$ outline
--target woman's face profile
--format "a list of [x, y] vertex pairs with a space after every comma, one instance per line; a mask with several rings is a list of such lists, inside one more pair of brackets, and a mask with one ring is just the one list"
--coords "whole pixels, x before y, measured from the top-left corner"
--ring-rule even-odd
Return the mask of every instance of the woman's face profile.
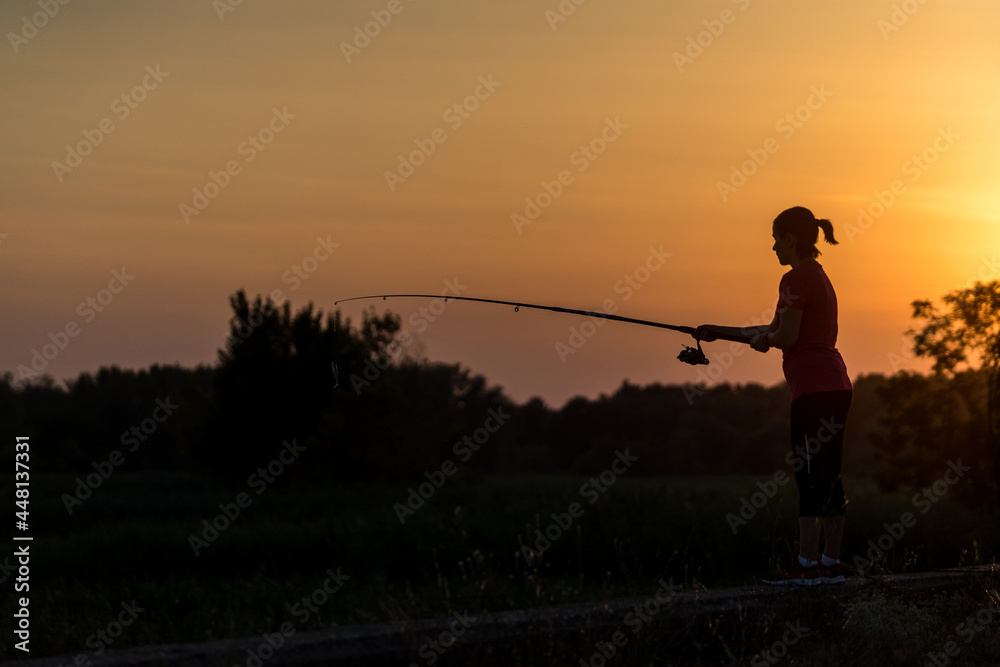
[[795, 249], [797, 238], [789, 232], [780, 237], [777, 230], [772, 227], [772, 235], [774, 242], [772, 249], [776, 254], [780, 265], [790, 265], [796, 256]]

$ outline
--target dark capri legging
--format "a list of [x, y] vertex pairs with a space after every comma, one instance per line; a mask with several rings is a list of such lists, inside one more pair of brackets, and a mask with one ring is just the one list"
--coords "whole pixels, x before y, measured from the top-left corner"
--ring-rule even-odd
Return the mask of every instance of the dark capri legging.
[[841, 472], [844, 440], [847, 417], [852, 403], [853, 393], [852, 389], [808, 394], [799, 397], [791, 403], [791, 442], [794, 461], [795, 479], [799, 490], [800, 502], [799, 513], [800, 517], [817, 517], [828, 518], [846, 514], [847, 500], [845, 496]]

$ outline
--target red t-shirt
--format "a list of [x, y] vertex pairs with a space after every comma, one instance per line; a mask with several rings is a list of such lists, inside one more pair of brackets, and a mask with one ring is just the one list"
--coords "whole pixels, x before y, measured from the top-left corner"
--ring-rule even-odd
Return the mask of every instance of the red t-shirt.
[[805, 394], [852, 389], [845, 362], [836, 347], [838, 332], [838, 311], [837, 298], [833, 287], [821, 265], [815, 261], [807, 261], [796, 268], [791, 269], [782, 277], [779, 288], [778, 317], [779, 325], [781, 312], [785, 307], [803, 311], [800, 331], [796, 344], [783, 352], [783, 371], [791, 391], [792, 401]]

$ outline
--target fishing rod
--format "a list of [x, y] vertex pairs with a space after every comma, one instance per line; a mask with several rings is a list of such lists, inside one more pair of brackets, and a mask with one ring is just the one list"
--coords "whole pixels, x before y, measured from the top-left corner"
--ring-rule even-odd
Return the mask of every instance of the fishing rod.
[[[601, 312], [555, 306], [549, 306], [510, 301], [469, 297], [419, 294], [390, 294], [353, 297], [335, 301], [333, 305], [356, 300], [399, 298], [428, 298], [435, 299], [468, 301], [513, 306], [516, 313], [521, 308], [526, 308], [587, 316], [666, 329], [692, 335], [697, 340], [697, 348], [686, 346], [678, 356], [680, 361], [693, 365], [706, 365], [710, 363], [701, 348], [701, 342], [695, 327], [680, 326], [610, 314]], [[712, 331], [713, 338], [742, 343], [750, 343], [746, 337], [731, 333]]]

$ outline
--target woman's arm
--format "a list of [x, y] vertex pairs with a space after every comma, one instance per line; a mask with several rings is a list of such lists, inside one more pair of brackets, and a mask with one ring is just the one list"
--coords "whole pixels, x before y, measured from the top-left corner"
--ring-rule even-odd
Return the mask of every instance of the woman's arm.
[[776, 328], [767, 333], [766, 338], [770, 346], [784, 350], [793, 347], [797, 342], [800, 331], [803, 311], [790, 308], [786, 308], [781, 312], [780, 323]]
[[769, 325], [741, 327], [734, 327], [715, 325], [702, 325], [697, 328], [695, 338], [704, 342], [711, 342], [719, 339], [730, 340], [737, 342], [751, 343], [756, 338], [770, 329]]

